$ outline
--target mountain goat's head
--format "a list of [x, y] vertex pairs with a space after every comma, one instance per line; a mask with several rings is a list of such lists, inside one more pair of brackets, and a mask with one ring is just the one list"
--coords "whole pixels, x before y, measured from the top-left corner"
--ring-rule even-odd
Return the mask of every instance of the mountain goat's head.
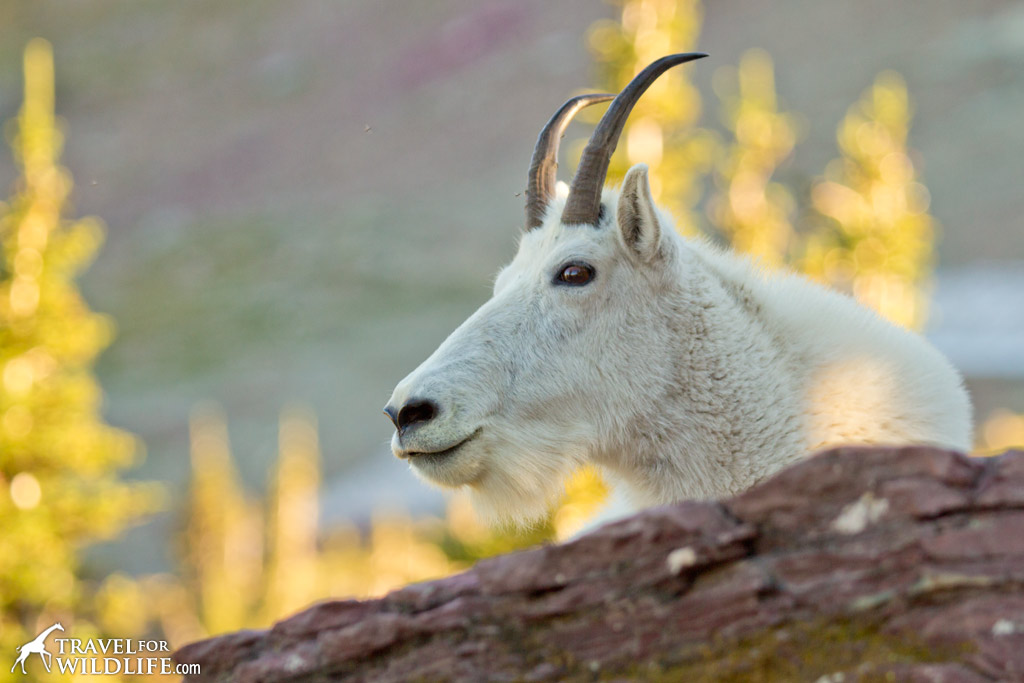
[[542, 515], [572, 469], [617, 447], [632, 422], [658, 419], [658, 399], [671, 379], [673, 332], [664, 312], [665, 298], [677, 284], [678, 245], [666, 217], [653, 204], [645, 165], [633, 166], [619, 191], [602, 190], [609, 163], [625, 121], [637, 100], [659, 75], [674, 66], [706, 55], [693, 53], [664, 57], [644, 69], [613, 101], [587, 144], [567, 197], [555, 197], [555, 173], [559, 140], [571, 117], [585, 106], [613, 99], [611, 95], [588, 95], [572, 98], [551, 118], [539, 136], [528, 175], [526, 230], [514, 259], [496, 278], [492, 298], [454, 331], [426, 361], [399, 383], [385, 409], [396, 428], [391, 445], [395, 456], [408, 460], [421, 477], [446, 487], [469, 487], [479, 510], [494, 517], [528, 519]]

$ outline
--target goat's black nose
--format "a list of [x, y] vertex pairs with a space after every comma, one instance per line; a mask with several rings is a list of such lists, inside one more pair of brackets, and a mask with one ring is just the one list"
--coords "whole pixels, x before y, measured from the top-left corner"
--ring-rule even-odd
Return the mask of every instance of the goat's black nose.
[[383, 409], [399, 432], [404, 431], [413, 425], [427, 422], [434, 418], [439, 411], [437, 404], [429, 399], [411, 398], [397, 410], [390, 404]]

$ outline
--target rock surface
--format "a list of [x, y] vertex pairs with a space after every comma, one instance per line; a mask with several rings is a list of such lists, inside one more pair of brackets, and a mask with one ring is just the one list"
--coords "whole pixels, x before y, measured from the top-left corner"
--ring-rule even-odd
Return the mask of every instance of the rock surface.
[[1024, 451], [984, 460], [928, 448], [877, 449], [851, 448], [828, 452], [794, 466], [737, 498], [721, 502], [689, 502], [648, 510], [573, 541], [486, 560], [461, 575], [405, 588], [378, 600], [325, 602], [262, 631], [239, 632], [188, 645], [176, 654], [177, 661], [201, 663], [200, 681], [439, 681], [450, 680], [533, 681], [649, 680], [660, 681], [916, 681], [927, 682], [1024, 681]]

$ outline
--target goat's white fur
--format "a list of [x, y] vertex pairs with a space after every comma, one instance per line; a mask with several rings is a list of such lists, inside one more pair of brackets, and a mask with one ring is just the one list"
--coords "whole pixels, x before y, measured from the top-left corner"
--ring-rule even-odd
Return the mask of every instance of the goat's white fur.
[[[966, 450], [971, 446], [971, 406], [958, 371], [922, 337], [893, 325], [851, 299], [792, 273], [766, 271], [749, 259], [676, 234], [669, 217], [651, 202], [646, 166], [631, 168], [620, 190], [603, 191], [603, 217], [598, 226], [563, 226], [560, 221], [564, 199], [552, 201], [544, 225], [523, 235], [514, 261], [497, 276], [493, 296], [396, 388], [390, 404], [401, 407], [409, 398], [429, 397], [442, 408], [434, 419], [393, 438], [392, 447], [424, 479], [449, 487], [468, 487], [479, 509], [491, 518], [526, 521], [542, 515], [561, 491], [566, 475], [585, 462], [598, 465], [635, 507], [738, 493], [792, 462], [826, 447], [843, 444], [930, 444]], [[583, 287], [555, 286], [553, 276], [568, 260], [584, 260], [597, 270], [593, 282]], [[431, 455], [471, 437], [468, 442], [447, 455]]]

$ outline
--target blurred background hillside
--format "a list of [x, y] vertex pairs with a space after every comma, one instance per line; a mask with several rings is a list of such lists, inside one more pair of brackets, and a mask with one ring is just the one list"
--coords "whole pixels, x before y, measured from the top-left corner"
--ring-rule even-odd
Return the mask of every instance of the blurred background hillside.
[[[320, 529], [359, 533], [380, 510], [444, 516], [446, 498], [418, 482], [389, 452], [390, 423], [380, 412], [394, 385], [489, 295], [491, 277], [512, 255], [522, 221], [525, 172], [539, 127], [565, 98], [581, 89], [618, 86], [635, 66], [614, 50], [616, 25], [643, 36], [618, 3], [442, 0], [428, 3], [231, 0], [219, 3], [32, 0], [0, 0], [0, 120], [14, 120], [23, 104], [22, 52], [33, 37], [52, 43], [56, 68], [56, 109], [66, 138], [62, 161], [75, 179], [72, 216], [98, 215], [106, 223], [106, 243], [78, 282], [90, 306], [114, 319], [117, 337], [96, 365], [108, 423], [139, 436], [147, 457], [128, 477], [163, 482], [170, 502], [162, 514], [88, 557], [94, 575], [164, 573], [181, 561], [176, 545], [193, 468], [208, 472], [231, 451], [241, 484], [259, 498], [281, 474], [287, 443], [298, 443], [297, 478], [320, 490]], [[681, 212], [696, 231], [735, 241], [747, 225], [728, 200], [731, 185], [750, 167], [779, 184], [762, 187], [786, 235], [802, 235], [843, 212], [815, 188], [822, 181], [853, 183], [838, 164], [837, 129], [860, 98], [898, 98], [905, 82], [909, 128], [906, 182], [920, 202], [922, 240], [911, 245], [909, 281], [926, 301], [907, 323], [925, 322], [926, 333], [966, 372], [976, 405], [980, 449], [1024, 442], [1024, 293], [1024, 127], [1024, 4], [1010, 0], [913, 3], [722, 0], [702, 6], [681, 2], [627, 2], [627, 6], [671, 7], [682, 23], [651, 34], [694, 41], [661, 52], [697, 47], [712, 54], [679, 76], [696, 87], [682, 121], [703, 131], [679, 142], [699, 160]], [[465, 525], [461, 539], [436, 530], [442, 552], [417, 562], [441, 573], [476, 555], [502, 549]], [[833, 277], [807, 260], [862, 239], [836, 228], [833, 245], [783, 239], [776, 256], [826, 280]], [[739, 101], [754, 102], [754, 118], [774, 121], [768, 148], [744, 149]], [[651, 109], [657, 125], [657, 159], [671, 160], [670, 119]], [[146, 591], [124, 584], [105, 587], [126, 611]], [[774, 79], [771, 97], [743, 90], [743, 73]], [[12, 186], [19, 172], [7, 150], [0, 157], [0, 189]], [[179, 627], [182, 634], [232, 628], [252, 617]], [[615, 162], [620, 167], [645, 148], [640, 133]], [[235, 589], [255, 579], [207, 567]], [[365, 582], [325, 587], [333, 594], [367, 592]], [[408, 546], [407, 526], [395, 526], [394, 547]], [[586, 120], [570, 128], [570, 141], [590, 132]], [[283, 597], [281, 609], [301, 606], [302, 598]], [[709, 149], [734, 150], [718, 164]], [[388, 586], [422, 576], [399, 572]], [[364, 557], [366, 576], [384, 571]], [[568, 158], [561, 175], [567, 181], [576, 160]]]

